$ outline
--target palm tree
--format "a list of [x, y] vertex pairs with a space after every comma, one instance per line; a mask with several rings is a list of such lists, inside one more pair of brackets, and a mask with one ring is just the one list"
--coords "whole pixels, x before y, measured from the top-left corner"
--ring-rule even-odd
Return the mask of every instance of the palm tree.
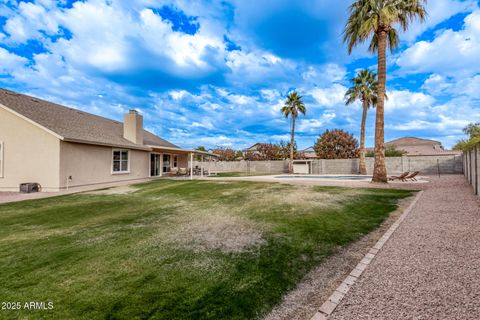
[[353, 103], [357, 100], [361, 100], [363, 110], [360, 134], [360, 154], [359, 173], [362, 175], [366, 175], [365, 153], [365, 129], [367, 113], [369, 107], [375, 107], [377, 103], [377, 92], [378, 82], [376, 73], [366, 69], [359, 72], [356, 77], [351, 80], [352, 86], [347, 91], [345, 95], [345, 102], [347, 106]]
[[349, 53], [351, 53], [354, 47], [359, 44], [363, 43], [372, 37], [369, 47], [369, 51], [378, 53], [378, 79], [375, 136], [375, 159], [373, 176], [372, 181], [387, 183], [387, 176], [385, 164], [384, 125], [384, 94], [386, 91], [386, 52], [387, 46], [392, 52], [399, 46], [399, 40], [397, 31], [394, 26], [398, 25], [406, 32], [410, 23], [417, 18], [422, 22], [427, 15], [424, 5], [427, 0], [356, 0], [349, 8], [350, 14], [344, 30], [344, 40], [347, 44]]
[[289, 165], [289, 172], [293, 174], [294, 143], [295, 121], [299, 113], [304, 114], [304, 116], [306, 112], [306, 108], [302, 100], [302, 96], [298, 95], [298, 93], [294, 91], [289, 94], [285, 103], [281, 110], [282, 113], [287, 119], [290, 115], [292, 119], [291, 130], [290, 156]]

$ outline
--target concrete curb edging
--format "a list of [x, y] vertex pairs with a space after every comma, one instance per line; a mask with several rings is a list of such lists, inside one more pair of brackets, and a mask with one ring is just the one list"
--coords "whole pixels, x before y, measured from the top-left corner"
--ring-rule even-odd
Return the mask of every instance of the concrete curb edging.
[[351, 287], [359, 278], [373, 259], [395, 231], [411, 211], [424, 192], [420, 190], [413, 200], [407, 208], [400, 216], [390, 227], [350, 273], [327, 300], [322, 305], [310, 320], [326, 320], [340, 303]]

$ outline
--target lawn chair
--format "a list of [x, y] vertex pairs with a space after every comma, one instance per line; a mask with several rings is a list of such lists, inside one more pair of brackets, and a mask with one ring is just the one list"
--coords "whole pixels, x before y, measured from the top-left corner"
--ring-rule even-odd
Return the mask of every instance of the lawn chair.
[[405, 181], [406, 177], [409, 176], [410, 172], [406, 171], [408, 172], [405, 172], [398, 176], [394, 176], [388, 177], [388, 180], [391, 181], [398, 180]]
[[407, 180], [417, 181], [416, 177], [419, 173], [419, 171], [416, 171], [412, 173], [405, 177], [404, 179]]

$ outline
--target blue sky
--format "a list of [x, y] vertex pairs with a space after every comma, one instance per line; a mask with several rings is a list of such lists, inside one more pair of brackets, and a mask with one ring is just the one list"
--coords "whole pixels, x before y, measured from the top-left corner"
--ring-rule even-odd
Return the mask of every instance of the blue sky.
[[[144, 116], [146, 129], [184, 147], [205, 146], [209, 148], [220, 146], [243, 148], [257, 142], [276, 142], [289, 138], [289, 123], [279, 112], [288, 92], [295, 89], [303, 96], [307, 107], [307, 115], [298, 119], [297, 144], [302, 148], [310, 146], [324, 129], [342, 128], [358, 136], [361, 113], [360, 104], [345, 107], [342, 99], [350, 80], [360, 68], [376, 69], [376, 58], [360, 46], [351, 56], [347, 54], [341, 35], [351, 1], [339, 0], [255, 0], [179, 0], [175, 1], [151, 0], [20, 1], [0, 0], [0, 86], [119, 120], [128, 109], [138, 108]], [[427, 6], [429, 15], [425, 24], [414, 23], [406, 33], [401, 33], [401, 47], [388, 57], [388, 101], [386, 107], [386, 139], [415, 136], [440, 140], [449, 148], [463, 136], [461, 129], [470, 122], [480, 121], [480, 10], [478, 1], [444, 0], [430, 0]], [[370, 110], [367, 122], [367, 145], [373, 145], [374, 123], [374, 110]]]

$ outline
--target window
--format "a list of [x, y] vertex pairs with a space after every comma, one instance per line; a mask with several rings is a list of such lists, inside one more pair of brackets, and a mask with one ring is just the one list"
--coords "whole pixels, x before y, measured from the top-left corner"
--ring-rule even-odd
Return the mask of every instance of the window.
[[0, 178], [3, 178], [3, 174], [4, 160], [4, 146], [3, 142], [0, 141]]
[[129, 151], [127, 150], [113, 150], [113, 163], [112, 172], [115, 173], [124, 173], [129, 172]]
[[179, 156], [175, 155], [173, 157], [173, 167], [176, 168], [178, 167], [178, 157]]
[[169, 154], [163, 154], [163, 166], [162, 171], [163, 173], [167, 173], [170, 172], [170, 163], [171, 155]]

